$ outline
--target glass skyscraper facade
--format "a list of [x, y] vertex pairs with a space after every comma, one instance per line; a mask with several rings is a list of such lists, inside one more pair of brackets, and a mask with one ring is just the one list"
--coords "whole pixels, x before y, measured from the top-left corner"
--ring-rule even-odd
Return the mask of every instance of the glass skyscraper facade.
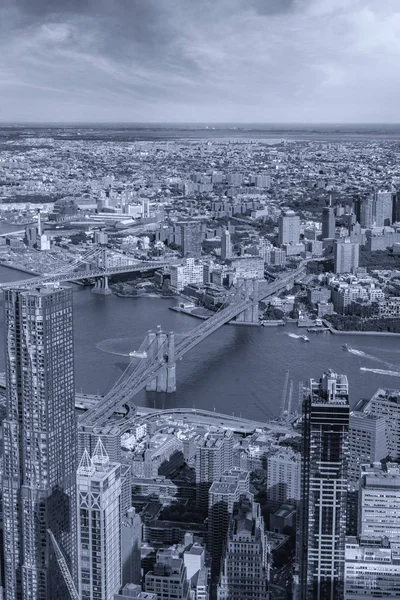
[[311, 380], [309, 388], [305, 393], [303, 405], [303, 448], [299, 554], [300, 564], [300, 600], [342, 600], [344, 592], [344, 576], [348, 463], [349, 402], [348, 397], [348, 382], [346, 376], [329, 371], [321, 376], [320, 381]]
[[72, 292], [68, 289], [4, 290], [6, 370], [6, 418], [3, 422], [4, 449], [2, 490], [3, 498], [4, 526], [5, 582], [7, 600], [59, 600], [70, 598], [54, 554], [46, 529], [51, 529], [63, 551], [72, 573], [76, 574], [75, 555], [75, 521], [76, 424], [74, 408], [75, 396], [73, 350], [73, 327]]

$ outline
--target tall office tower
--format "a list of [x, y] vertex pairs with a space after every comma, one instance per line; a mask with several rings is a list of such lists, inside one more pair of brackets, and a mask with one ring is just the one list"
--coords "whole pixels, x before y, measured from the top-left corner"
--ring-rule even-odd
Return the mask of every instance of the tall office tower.
[[212, 482], [219, 480], [223, 473], [231, 469], [233, 464], [233, 435], [232, 431], [227, 431], [223, 432], [209, 432], [200, 440], [198, 449], [196, 455], [195, 467], [196, 481], [196, 490], [197, 502], [200, 508], [207, 510], [208, 506], [208, 493]]
[[301, 454], [288, 447], [281, 447], [279, 451], [268, 456], [267, 461], [267, 490], [268, 504], [278, 508], [281, 504], [290, 503], [298, 504], [300, 500], [301, 478]]
[[217, 480], [212, 483], [209, 492], [208, 517], [208, 548], [211, 558], [211, 578], [213, 581], [219, 576], [222, 553], [226, 538], [230, 519], [235, 505], [238, 501], [241, 495], [245, 494], [249, 495], [250, 485], [250, 478], [249, 473], [236, 468], [225, 473]]
[[74, 518], [75, 514], [76, 428], [74, 408], [75, 398], [73, 351], [73, 324], [72, 291], [68, 289], [7, 290], [4, 293], [6, 374], [6, 418], [3, 422], [4, 447], [2, 489], [4, 521], [4, 551], [6, 599], [11, 600], [30, 599], [41, 600], [68, 599], [68, 593], [46, 530], [50, 528], [64, 553], [70, 570], [75, 574], [76, 568]]
[[377, 227], [390, 226], [392, 222], [393, 203], [392, 196], [392, 192], [388, 192], [378, 191], [375, 195], [374, 202], [375, 200], [375, 224]]
[[387, 433], [388, 455], [392, 458], [397, 460], [400, 456], [400, 393], [398, 390], [384, 389], [378, 389], [368, 402], [362, 407], [362, 411], [367, 414], [386, 418]]
[[341, 600], [343, 596], [344, 562], [348, 463], [349, 406], [347, 377], [330, 371], [323, 374], [319, 382], [311, 379], [309, 389], [305, 394], [303, 405], [303, 451], [301, 512], [299, 549], [300, 571], [300, 600]]
[[279, 217], [278, 226], [278, 241], [279, 245], [288, 244], [295, 244], [299, 243], [300, 235], [300, 218], [295, 212], [291, 210], [287, 210], [284, 214]]
[[[131, 507], [127, 512], [122, 521], [121, 539], [122, 545], [122, 581], [123, 585], [129, 583], [140, 584], [141, 580], [141, 553], [142, 531], [142, 526], [141, 517], [136, 513], [135, 508]], [[129, 487], [132, 495], [132, 486]], [[122, 490], [123, 484], [121, 484], [121, 492]]]
[[400, 223], [400, 191], [396, 190], [393, 194], [392, 203], [392, 223]]
[[228, 259], [232, 257], [232, 248], [231, 235], [229, 231], [230, 230], [225, 230], [222, 232], [221, 241], [221, 257], [223, 260]]
[[145, 577], [145, 588], [146, 592], [156, 593], [157, 597], [166, 600], [189, 600], [191, 596], [190, 592], [190, 588], [187, 576], [187, 570], [183, 558], [177, 556], [169, 549], [164, 549], [157, 552], [157, 560], [152, 571], [148, 572]]
[[359, 265], [359, 243], [351, 241], [349, 237], [344, 239], [336, 240], [334, 246], [334, 269], [336, 274], [345, 273], [354, 273]]
[[387, 538], [379, 539], [366, 538], [360, 539], [349, 536], [346, 540], [345, 559], [345, 581], [344, 600], [374, 600], [378, 598], [390, 598], [395, 599], [400, 597], [400, 563], [399, 558], [400, 542], [390, 542]]
[[334, 207], [328, 206], [323, 208], [322, 217], [322, 239], [335, 239], [335, 218]]
[[360, 200], [359, 205], [359, 220], [361, 227], [369, 229], [374, 226], [375, 218], [375, 207], [374, 194], [370, 193], [367, 197]]
[[249, 498], [243, 495], [236, 506], [230, 524], [217, 593], [218, 600], [266, 600], [269, 596], [268, 592], [269, 570], [269, 556], [267, 539], [264, 529], [264, 523], [259, 505]]
[[201, 257], [203, 236], [203, 228], [201, 223], [197, 221], [187, 221], [189, 222], [179, 223], [182, 252], [182, 257], [189, 257], [196, 258]]
[[121, 587], [121, 513], [120, 506], [121, 484], [121, 472], [120, 463], [111, 463], [100, 437], [92, 457], [85, 449], [76, 474], [77, 486], [78, 590], [82, 600], [111, 600]]
[[388, 463], [383, 467], [380, 462], [373, 465], [363, 465], [361, 472], [359, 498], [359, 515], [358, 534], [363, 537], [381, 538], [386, 537], [391, 540], [400, 542], [400, 468], [398, 464]]

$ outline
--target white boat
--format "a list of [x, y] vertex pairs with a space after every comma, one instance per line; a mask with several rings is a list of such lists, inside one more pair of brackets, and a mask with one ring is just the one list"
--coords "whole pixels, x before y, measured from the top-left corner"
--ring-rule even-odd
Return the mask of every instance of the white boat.
[[129, 353], [129, 357], [142, 358], [147, 358], [147, 352], [143, 351], [133, 351]]
[[299, 337], [303, 340], [301, 341], [308, 342], [310, 341], [308, 337], [304, 335], [302, 335]]

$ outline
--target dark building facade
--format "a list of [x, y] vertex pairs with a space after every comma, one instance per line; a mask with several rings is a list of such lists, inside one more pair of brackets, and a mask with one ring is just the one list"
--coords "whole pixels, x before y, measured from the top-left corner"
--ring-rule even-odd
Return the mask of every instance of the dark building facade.
[[74, 366], [73, 361], [73, 334], [72, 291], [68, 289], [8, 290], [4, 291], [7, 409], [6, 418], [3, 422], [4, 449], [2, 486], [4, 522], [5, 587], [7, 600], [33, 599], [38, 600], [69, 600], [69, 595], [55, 557], [47, 531], [51, 529], [64, 553], [70, 569], [75, 573], [75, 501], [76, 441]]
[[303, 448], [299, 551], [300, 573], [300, 600], [343, 600], [344, 572], [348, 462], [349, 403], [347, 377], [330, 371], [323, 374], [319, 382], [311, 380], [309, 389], [305, 393], [303, 405]]
[[334, 207], [328, 206], [323, 208], [322, 217], [322, 239], [335, 239], [335, 220]]
[[204, 237], [203, 227], [201, 223], [197, 221], [188, 221], [180, 224], [180, 232], [182, 252], [183, 257], [189, 257], [196, 258], [201, 256], [202, 244]]

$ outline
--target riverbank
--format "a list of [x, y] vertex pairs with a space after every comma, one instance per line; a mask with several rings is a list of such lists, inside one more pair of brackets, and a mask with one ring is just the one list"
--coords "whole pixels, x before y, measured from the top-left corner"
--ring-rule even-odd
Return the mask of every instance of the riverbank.
[[400, 333], [393, 332], [377, 331], [348, 331], [338, 330], [334, 328], [327, 321], [323, 321], [326, 327], [333, 335], [341, 335], [372, 336], [378, 336], [384, 337], [382, 336], [395, 337], [400, 337]]
[[16, 266], [5, 261], [0, 260], [0, 266], [4, 267], [17, 271], [31, 275], [33, 277], [37, 276], [41, 276], [41, 274], [37, 272], [30, 270], [27, 269], [21, 266]]
[[113, 292], [117, 297], [124, 298], [140, 298], [145, 297], [149, 298], [168, 299], [174, 298], [174, 296], [170, 296], [159, 294], [152, 292], [146, 293], [148, 292], [141, 292], [137, 294], [123, 293], [117, 292]]

